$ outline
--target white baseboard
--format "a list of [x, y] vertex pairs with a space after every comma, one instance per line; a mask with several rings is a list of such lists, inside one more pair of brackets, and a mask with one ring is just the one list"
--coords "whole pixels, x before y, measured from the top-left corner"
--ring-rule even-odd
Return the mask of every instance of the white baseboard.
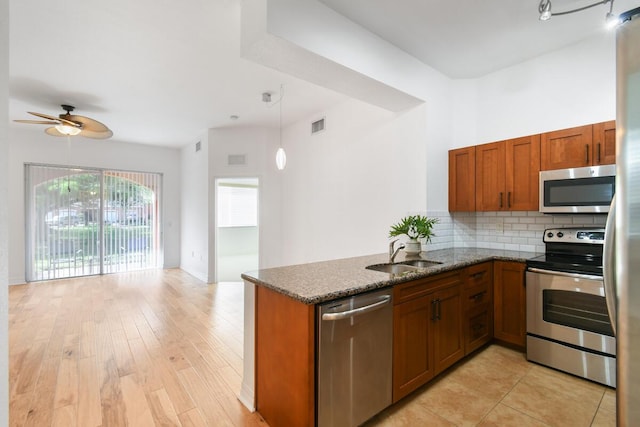
[[238, 396], [238, 400], [251, 412], [255, 412], [254, 392], [253, 388], [242, 382], [240, 393]]

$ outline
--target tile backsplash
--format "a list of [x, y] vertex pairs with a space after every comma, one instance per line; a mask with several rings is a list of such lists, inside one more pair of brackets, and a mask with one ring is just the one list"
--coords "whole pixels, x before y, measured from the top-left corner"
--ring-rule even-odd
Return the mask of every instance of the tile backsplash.
[[535, 252], [544, 252], [545, 248], [542, 239], [544, 230], [553, 227], [604, 227], [606, 222], [606, 214], [589, 215], [558, 215], [542, 214], [536, 211], [519, 212], [460, 212], [450, 213], [446, 211], [432, 211], [426, 213], [430, 217], [437, 217], [440, 222], [433, 227], [435, 235], [432, 239], [430, 244], [424, 245], [422, 250], [426, 251], [456, 247], [472, 247]]

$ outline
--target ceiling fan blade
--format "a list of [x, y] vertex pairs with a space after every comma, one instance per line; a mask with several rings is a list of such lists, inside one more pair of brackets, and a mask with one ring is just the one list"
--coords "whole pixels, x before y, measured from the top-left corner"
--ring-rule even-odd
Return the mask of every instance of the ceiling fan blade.
[[32, 112], [27, 112], [30, 114], [39, 117], [44, 118], [55, 121], [57, 121], [60, 119], [56, 116], [54, 116], [42, 113]]
[[28, 112], [28, 113], [38, 117], [40, 117], [55, 121], [58, 123], [69, 125], [69, 126], [80, 127], [80, 125], [76, 122], [71, 121], [71, 120], [53, 116], [41, 113], [32, 112]]
[[78, 134], [81, 136], [94, 139], [106, 139], [110, 138], [113, 134], [112, 130], [107, 129], [107, 131], [93, 131], [84, 129]]
[[58, 124], [58, 122], [48, 121], [28, 120], [14, 120], [14, 122], [32, 124], [45, 124], [54, 125]]
[[102, 123], [98, 121], [84, 116], [76, 115], [67, 115], [67, 119], [77, 123], [81, 124], [83, 131], [100, 132], [110, 132], [108, 127]]

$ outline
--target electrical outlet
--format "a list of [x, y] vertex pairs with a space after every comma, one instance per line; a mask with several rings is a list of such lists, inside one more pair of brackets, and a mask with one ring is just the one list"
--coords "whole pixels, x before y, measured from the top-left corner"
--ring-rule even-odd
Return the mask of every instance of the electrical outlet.
[[499, 221], [495, 223], [495, 229], [497, 233], [503, 233], [504, 231], [504, 223], [501, 221]]

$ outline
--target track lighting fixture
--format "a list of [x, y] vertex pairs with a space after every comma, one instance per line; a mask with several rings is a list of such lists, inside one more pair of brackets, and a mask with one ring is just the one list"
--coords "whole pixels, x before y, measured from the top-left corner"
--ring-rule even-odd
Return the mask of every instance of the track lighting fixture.
[[553, 16], [558, 16], [565, 15], [581, 11], [597, 6], [601, 5], [610, 4], [610, 8], [608, 13], [606, 14], [607, 26], [617, 24], [617, 18], [612, 13], [613, 4], [614, 0], [603, 0], [581, 7], [570, 10], [559, 12], [552, 12], [551, 0], [540, 0], [538, 8], [539, 15], [539, 19], [543, 21], [549, 20]]

